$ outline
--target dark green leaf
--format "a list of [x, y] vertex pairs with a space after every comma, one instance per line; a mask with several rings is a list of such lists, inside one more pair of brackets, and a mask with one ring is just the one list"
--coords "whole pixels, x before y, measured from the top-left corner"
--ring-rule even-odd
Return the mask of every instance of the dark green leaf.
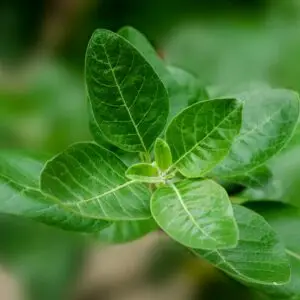
[[133, 165], [127, 169], [126, 174], [127, 177], [132, 180], [141, 181], [139, 182], [153, 183], [162, 182], [163, 178], [160, 176], [159, 171], [157, 167], [151, 164], [145, 163], [140, 163]]
[[167, 143], [163, 140], [159, 138], [156, 141], [154, 150], [155, 154], [155, 161], [160, 170], [164, 171], [168, 169], [171, 166], [172, 162], [172, 156], [171, 151]]
[[132, 241], [137, 239], [157, 229], [158, 227], [155, 221], [151, 217], [151, 219], [136, 221], [123, 221], [115, 222], [110, 226], [101, 231], [97, 236], [99, 240], [103, 242], [114, 243], [124, 243]]
[[108, 225], [108, 222], [89, 218], [85, 218], [70, 211], [65, 210], [59, 204], [59, 200], [40, 191], [38, 186], [39, 184], [39, 175], [43, 165], [42, 161], [36, 158], [29, 156], [24, 153], [6, 152], [2, 151], [0, 154], [1, 159], [0, 168], [0, 212], [3, 213], [30, 218], [40, 222], [59, 227], [67, 230], [92, 232], [100, 230]]
[[164, 128], [167, 120], [168, 112], [169, 108], [167, 91], [156, 73], [151, 66], [137, 50], [122, 37], [112, 32], [105, 30], [96, 30], [91, 38], [87, 49], [86, 58], [86, 64], [85, 68], [87, 89], [95, 120], [107, 140], [124, 150], [132, 152], [147, 152], [156, 138]]
[[47, 163], [41, 175], [41, 187], [44, 192], [57, 197], [64, 206], [73, 211], [87, 217], [111, 220], [125, 220], [146, 219], [150, 217], [149, 203], [150, 199], [150, 192], [144, 185], [133, 180], [128, 181], [125, 174], [127, 168], [123, 162], [113, 153], [92, 143], [79, 143], [71, 146], [48, 162]]
[[294, 92], [286, 90], [266, 89], [261, 89], [250, 92], [246, 92], [235, 96], [244, 102], [243, 117], [243, 121], [240, 135], [235, 139], [230, 152], [223, 162], [213, 170], [212, 174], [216, 176], [229, 178], [233, 180], [236, 177], [242, 176], [246, 173], [251, 172], [255, 169], [263, 164], [282, 149], [291, 136], [297, 123], [299, 112], [299, 96]]
[[233, 247], [237, 244], [238, 238], [238, 231], [230, 201], [226, 192], [220, 185], [211, 180], [195, 181], [185, 180], [178, 183], [158, 188], [154, 193], [151, 200], [151, 211], [154, 218], [163, 230], [175, 240], [186, 246], [196, 248], [211, 249]]
[[242, 104], [233, 99], [218, 99], [199, 102], [184, 110], [178, 115], [173, 120], [167, 129], [166, 138], [171, 150], [175, 167], [186, 177], [200, 177], [206, 174], [220, 162], [228, 153], [234, 139], [239, 132], [241, 123]]
[[285, 252], [284, 246], [280, 241], [276, 233], [264, 219], [264, 218], [249, 209], [235, 204], [234, 209], [235, 216], [239, 229], [239, 242], [236, 248], [230, 249], [208, 251], [202, 250], [192, 250], [197, 254], [204, 258], [219, 268], [238, 280], [248, 285], [256, 286], [265, 285], [277, 285], [287, 283], [290, 279], [290, 268], [288, 258]]

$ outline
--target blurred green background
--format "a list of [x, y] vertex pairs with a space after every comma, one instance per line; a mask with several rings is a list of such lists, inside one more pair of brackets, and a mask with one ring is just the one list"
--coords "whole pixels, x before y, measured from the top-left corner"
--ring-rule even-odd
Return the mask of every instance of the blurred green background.
[[[300, 91], [300, 0], [155, 0], [149, 1], [127, 0], [2, 0], [0, 4], [0, 140], [1, 150], [15, 149], [53, 155], [73, 142], [91, 139], [88, 128], [83, 75], [85, 47], [94, 29], [101, 27], [116, 31], [124, 25], [131, 25], [145, 34], [153, 44], [161, 56], [169, 63], [183, 68], [198, 76], [213, 95], [241, 85], [249, 86], [264, 83]], [[0, 216], [0, 265], [19, 279], [28, 299], [75, 299], [71, 296], [75, 280], [81, 272], [85, 255], [91, 244], [86, 238], [8, 216]], [[284, 151], [275, 159], [271, 161], [270, 166], [274, 173], [274, 180], [266, 188], [247, 191], [249, 197], [257, 199], [267, 198], [281, 200], [300, 206], [298, 198], [300, 178], [297, 174], [300, 167], [300, 128], [295, 137]], [[235, 290], [244, 293], [244, 289], [221, 279], [218, 283], [221, 295], [211, 294], [211, 290], [198, 299], [224, 299]], [[171, 258], [173, 252], [161, 250], [160, 256]], [[95, 296], [87, 296], [81, 299], [102, 299]], [[189, 288], [197, 290], [199, 275], [196, 283]], [[167, 270], [175, 263], [167, 260]], [[175, 258], [179, 266], [178, 253]]]

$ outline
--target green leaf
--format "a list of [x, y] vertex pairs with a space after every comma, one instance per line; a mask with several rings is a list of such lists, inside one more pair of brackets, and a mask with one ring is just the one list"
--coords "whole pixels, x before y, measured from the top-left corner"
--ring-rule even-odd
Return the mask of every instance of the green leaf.
[[229, 152], [233, 140], [239, 132], [241, 123], [242, 104], [233, 99], [217, 99], [213, 100], [203, 101], [195, 104], [187, 108], [175, 117], [167, 129], [166, 138], [171, 150], [175, 167], [186, 177], [200, 177], [206, 174], [220, 162]]
[[[174, 96], [179, 97], [178, 101], [173, 101], [176, 102], [186, 104], [185, 107], [196, 103], [200, 101], [207, 100], [209, 99], [209, 95], [205, 88], [201, 86], [199, 81], [190, 73], [178, 67], [172, 66], [168, 66], [168, 70], [171, 74], [175, 80], [177, 84], [177, 88], [174, 86], [173, 92]], [[176, 111], [179, 112], [180, 110]]]
[[115, 220], [126, 220], [145, 219], [150, 217], [149, 203], [150, 199], [150, 192], [144, 185], [133, 180], [128, 181], [125, 174], [127, 168], [123, 162], [113, 153], [92, 143], [79, 143], [71, 146], [67, 149], [47, 162], [41, 175], [41, 189], [45, 192], [58, 198], [64, 207], [72, 210], [80, 215], [98, 219]]
[[185, 180], [178, 183], [158, 188], [152, 196], [151, 203], [151, 211], [154, 218], [161, 228], [176, 241], [188, 247], [197, 248], [209, 249], [233, 247], [237, 244], [238, 236], [238, 231], [230, 201], [226, 192], [220, 185], [211, 180], [195, 181], [189, 180]]
[[170, 73], [164, 63], [157, 54], [156, 50], [155, 50], [151, 44], [143, 34], [134, 28], [129, 26], [125, 26], [118, 31], [118, 34], [125, 38], [127, 40], [139, 50], [145, 58], [151, 65], [164, 83], [166, 87], [168, 87], [171, 79]]
[[9, 151], [0, 151], [0, 213], [2, 213], [29, 218], [40, 222], [59, 227], [66, 230], [77, 231], [92, 232], [99, 231], [110, 224], [106, 221], [83, 217], [65, 209], [59, 205], [59, 200], [40, 191], [39, 186], [39, 175], [43, 165], [43, 160], [21, 153]]
[[252, 171], [263, 164], [270, 158], [280, 151], [293, 134], [299, 115], [299, 97], [295, 92], [286, 90], [266, 89], [262, 89], [249, 92], [245, 92], [236, 96], [244, 102], [243, 119], [240, 135], [235, 139], [230, 152], [223, 162], [212, 171], [213, 176], [233, 179], [247, 173]]
[[107, 30], [96, 30], [91, 38], [87, 48], [85, 69], [87, 90], [94, 115], [95, 121], [107, 140], [122, 149], [131, 152], [147, 152], [156, 138], [163, 130], [167, 119], [169, 108], [167, 92], [161, 80], [151, 66], [137, 50], [128, 42], [120, 36]]
[[289, 262], [283, 246], [274, 230], [270, 226], [263, 217], [248, 209], [238, 205], [234, 205], [234, 212], [239, 229], [239, 242], [236, 248], [210, 251], [200, 250], [192, 250], [198, 255], [207, 260], [217, 267], [238, 280], [248, 285], [250, 284], [256, 286], [261, 284], [268, 285], [276, 285], [283, 284], [289, 281], [290, 277], [290, 271]]
[[278, 234], [284, 243], [286, 252], [289, 258], [291, 266], [291, 281], [284, 285], [265, 288], [263, 286], [258, 289], [273, 298], [280, 299], [293, 300], [300, 299], [300, 242], [298, 228], [300, 228], [300, 210], [287, 204], [276, 202], [264, 201], [266, 202], [248, 202], [246, 205], [263, 216]]
[[115, 243], [124, 243], [132, 241], [137, 239], [157, 229], [158, 227], [155, 221], [151, 217], [150, 219], [137, 221], [123, 221], [115, 222], [110, 226], [101, 231], [97, 235], [98, 239], [102, 242]]
[[126, 39], [138, 49], [155, 70], [168, 90], [170, 101], [170, 109], [169, 120], [183, 109], [192, 104], [204, 99], [209, 99], [205, 89], [199, 85], [199, 83], [193, 75], [186, 71], [177, 67], [167, 66], [164, 62], [158, 55], [156, 51], [144, 35], [140, 32], [132, 27], [127, 26], [120, 29], [118, 33]]
[[160, 176], [159, 171], [157, 167], [151, 164], [145, 163], [139, 163], [134, 165], [133, 165], [127, 169], [126, 174], [126, 175], [129, 179], [147, 183], [153, 183], [162, 182], [163, 178]]
[[154, 147], [155, 156], [155, 161], [157, 165], [160, 170], [165, 171], [171, 166], [172, 162], [172, 156], [171, 151], [168, 145], [165, 141], [158, 137], [155, 143], [155, 149]]

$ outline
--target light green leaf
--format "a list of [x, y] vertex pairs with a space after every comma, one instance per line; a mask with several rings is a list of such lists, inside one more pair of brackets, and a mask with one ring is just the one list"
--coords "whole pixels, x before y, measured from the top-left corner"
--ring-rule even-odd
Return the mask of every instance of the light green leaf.
[[175, 167], [186, 177], [200, 177], [206, 174], [220, 162], [228, 153], [234, 139], [239, 132], [241, 124], [242, 104], [233, 99], [217, 99], [213, 100], [203, 101], [195, 104], [187, 108], [174, 118], [167, 129], [166, 138], [171, 150]]
[[236, 248], [228, 249], [208, 251], [195, 249], [193, 251], [233, 277], [242, 282], [248, 285], [257, 286], [261, 284], [268, 285], [276, 285], [283, 284], [289, 281], [290, 277], [290, 271], [289, 262], [283, 246], [274, 230], [268, 224], [263, 217], [248, 209], [238, 205], [234, 205], [234, 212], [239, 229], [239, 242]]
[[162, 182], [163, 178], [160, 176], [159, 171], [157, 167], [151, 164], [145, 163], [140, 163], [133, 165], [127, 169], [126, 174], [127, 177], [132, 180], [141, 181], [139, 182], [153, 183]]
[[233, 247], [237, 244], [238, 238], [238, 231], [230, 201], [226, 192], [220, 185], [211, 180], [195, 181], [189, 180], [185, 180], [178, 183], [158, 188], [152, 196], [151, 203], [151, 211], [154, 218], [161, 228], [176, 241], [188, 247], [197, 248], [209, 249]]
[[284, 243], [286, 252], [289, 258], [291, 266], [291, 281], [284, 285], [265, 288], [259, 286], [259, 290], [275, 299], [295, 300], [300, 299], [300, 240], [298, 228], [300, 228], [300, 210], [287, 204], [276, 202], [265, 201], [266, 202], [252, 202], [245, 204], [263, 216], [278, 234]]
[[147, 152], [156, 138], [161, 132], [166, 124], [169, 108], [167, 92], [161, 80], [151, 66], [137, 50], [128, 42], [120, 36], [107, 30], [96, 30], [91, 38], [87, 48], [85, 69], [87, 90], [94, 115], [95, 121], [107, 140], [122, 149], [131, 152]]
[[171, 151], [168, 145], [165, 141], [158, 137], [155, 143], [155, 149], [154, 147], [155, 156], [155, 161], [160, 170], [164, 171], [168, 169], [171, 166], [172, 162], [172, 156]]
[[[200, 101], [210, 99], [207, 91], [193, 75], [187, 71], [178, 67], [172, 66], [167, 66], [168, 70], [171, 74], [175, 80], [177, 84], [177, 90], [174, 85], [173, 94], [177, 97], [182, 99], [174, 102], [180, 102], [187, 105], [184, 106], [189, 106]], [[179, 112], [180, 110], [176, 111]]]
[[132, 241], [137, 239], [159, 228], [156, 223], [151, 217], [150, 219], [137, 221], [123, 221], [115, 222], [110, 226], [101, 231], [97, 235], [98, 239], [102, 242], [115, 243], [124, 243]]
[[123, 162], [111, 152], [92, 143], [79, 143], [71, 146], [67, 149], [47, 162], [41, 175], [41, 189], [45, 192], [58, 198], [64, 206], [83, 216], [94, 218], [110, 220], [125, 220], [146, 219], [150, 217], [149, 203], [150, 199], [150, 192], [144, 185], [133, 180], [128, 181], [125, 174], [127, 168]]
[[39, 159], [34, 156], [30, 156], [24, 153], [8, 151], [0, 151], [0, 213], [2, 213], [24, 217], [68, 230], [75, 231], [93, 232], [98, 231], [109, 225], [106, 221], [83, 217], [65, 209], [59, 205], [59, 200], [40, 191], [38, 186], [39, 184], [39, 175], [43, 165], [43, 160]]
[[223, 162], [212, 171], [213, 176], [233, 179], [251, 171], [255, 169], [263, 164], [282, 149], [291, 136], [297, 123], [299, 112], [299, 97], [295, 92], [286, 90], [274, 89], [261, 89], [250, 92], [244, 92], [236, 97], [244, 102], [243, 117], [243, 121], [240, 134], [238, 135], [233, 144], [230, 152]]

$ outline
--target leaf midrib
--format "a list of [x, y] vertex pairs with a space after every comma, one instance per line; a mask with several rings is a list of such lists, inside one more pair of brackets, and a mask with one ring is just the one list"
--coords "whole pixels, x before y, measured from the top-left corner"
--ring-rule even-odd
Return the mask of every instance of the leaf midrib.
[[207, 234], [198, 224], [194, 218], [191, 214], [188, 209], [184, 203], [184, 202], [180, 194], [180, 193], [177, 188], [174, 184], [170, 184], [170, 186], [174, 191], [175, 192], [178, 199], [183, 208], [188, 215], [190, 219], [192, 222], [206, 238], [215, 242], [217, 240]]
[[140, 141], [145, 153], [148, 153], [147, 149], [142, 138], [142, 137], [139, 132], [136, 124], [134, 120], [128, 107], [123, 94], [118, 81], [115, 74], [114, 69], [113, 69], [107, 52], [104, 44], [101, 44], [103, 48], [108, 64], [112, 74], [117, 88], [123, 103], [129, 116], [131, 121], [133, 125], [137, 135]]
[[[196, 148], [198, 147], [200, 143], [201, 143], [217, 130], [232, 114], [236, 113], [237, 110], [240, 109], [241, 104], [240, 104], [232, 111], [218, 124], [214, 127], [212, 131], [211, 131], [198, 142], [189, 150], [170, 166], [168, 170], [170, 170], [175, 166], [183, 159], [189, 154]], [[228, 154], [229, 152], [230, 148], [229, 150], [228, 148]], [[209, 100], [207, 101], [211, 101], [213, 100]], [[203, 100], [202, 104], [204, 102]]]

